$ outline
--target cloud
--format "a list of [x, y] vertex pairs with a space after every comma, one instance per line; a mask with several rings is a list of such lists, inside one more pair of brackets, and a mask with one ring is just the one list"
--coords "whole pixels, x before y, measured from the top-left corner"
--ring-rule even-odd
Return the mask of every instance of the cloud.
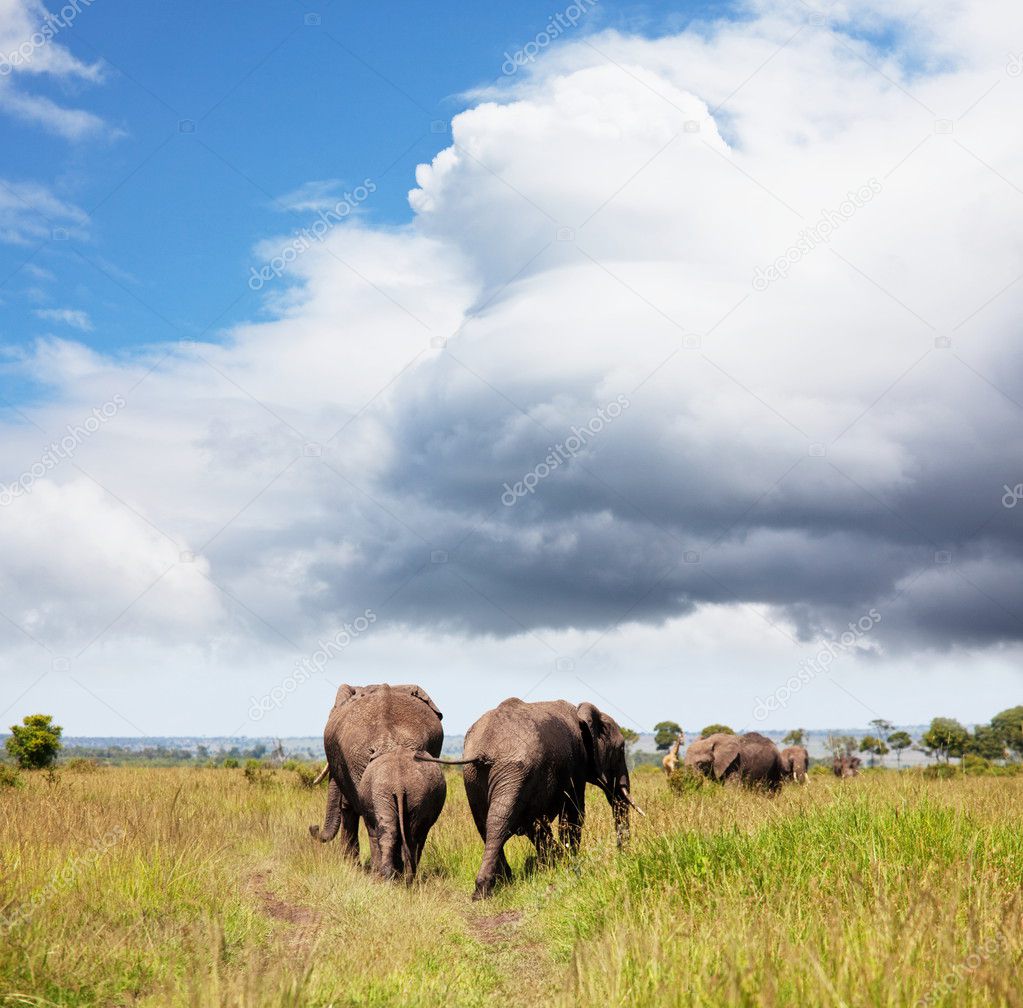
[[93, 325], [87, 313], [83, 311], [69, 308], [60, 308], [58, 309], [37, 309], [33, 312], [37, 317], [49, 321], [58, 322], [87, 333], [93, 329]]
[[0, 109], [17, 118], [37, 125], [69, 140], [76, 141], [108, 130], [103, 120], [90, 112], [61, 105], [48, 97], [26, 92], [21, 85], [29, 78], [46, 75], [63, 82], [78, 81], [97, 83], [103, 79], [104, 69], [101, 63], [88, 64], [77, 59], [61, 41], [61, 33], [70, 29], [76, 19], [92, 3], [67, 4], [54, 14], [39, 0], [0, 0]]
[[28, 245], [51, 239], [81, 238], [85, 234], [89, 219], [87, 214], [79, 207], [62, 199], [41, 183], [0, 178], [0, 241], [15, 245]]
[[[53, 480], [52, 492], [12, 502], [41, 531], [9, 541], [15, 564], [35, 575], [19, 586], [16, 620], [84, 628], [80, 607], [129, 598], [175, 556], [201, 556], [209, 581], [184, 560], [108, 633], [175, 635], [187, 647], [209, 638], [300, 646], [368, 607], [380, 614], [374, 669], [394, 672], [418, 647], [436, 657], [458, 640], [480, 657], [500, 638], [514, 654], [538, 647], [546, 670], [559, 653], [589, 654], [607, 673], [629, 669], [629, 641], [665, 642], [651, 668], [677, 664], [678, 647], [718, 646], [721, 669], [747, 622], [789, 653], [876, 608], [882, 617], [869, 642], [873, 660], [905, 676], [916, 652], [949, 648], [991, 655], [1023, 638], [1020, 510], [1003, 506], [1004, 487], [1021, 481], [1023, 378], [1018, 340], [1023, 268], [1012, 210], [1023, 186], [1023, 150], [1010, 128], [1022, 83], [1006, 71], [1005, 38], [1023, 37], [1023, 14], [1005, 3], [994, 18], [941, 2], [910, 19], [914, 5], [837, 7], [826, 26], [775, 4], [752, 7], [748, 17], [654, 39], [605, 32], [557, 47], [453, 121], [453, 144], [417, 171], [409, 226], [384, 230], [347, 222], [310, 247], [265, 295], [270, 320], [238, 327], [221, 343], [148, 348], [116, 361], [50, 342], [8, 365], [49, 383], [55, 395], [28, 413], [49, 434], [119, 391], [128, 404]], [[134, 538], [121, 563], [132, 590], [119, 595], [106, 575], [86, 590], [80, 568], [40, 546], [82, 502], [83, 479], [98, 488], [73, 529], [119, 517]], [[501, 497], [620, 395], [629, 406], [508, 506]], [[8, 424], [3, 467], [15, 474], [40, 434], [24, 421]], [[326, 191], [319, 183], [293, 197], [309, 209]], [[735, 660], [754, 661], [760, 636], [734, 649]], [[88, 563], [114, 571], [114, 547]], [[117, 543], [121, 532], [101, 524], [101, 542]]]

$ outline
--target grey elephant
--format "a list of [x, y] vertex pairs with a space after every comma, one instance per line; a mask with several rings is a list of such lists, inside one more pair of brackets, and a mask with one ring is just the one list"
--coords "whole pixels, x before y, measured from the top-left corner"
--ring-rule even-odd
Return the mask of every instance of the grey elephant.
[[782, 750], [780, 754], [783, 776], [786, 781], [790, 779], [798, 783], [804, 784], [808, 782], [807, 772], [809, 764], [809, 757], [807, 749], [802, 745], [788, 747]]
[[510, 879], [511, 873], [503, 848], [512, 835], [526, 835], [535, 846], [540, 863], [548, 863], [557, 851], [550, 824], [558, 818], [561, 846], [577, 850], [584, 820], [586, 783], [602, 789], [612, 809], [619, 847], [629, 835], [629, 806], [636, 807], [631, 798], [624, 737], [615, 721], [588, 702], [576, 706], [564, 701], [527, 703], [512, 697], [478, 719], [466, 733], [462, 765], [466, 792], [474, 822], [485, 845], [472, 899], [487, 898], [492, 892], [497, 878]]
[[414, 752], [404, 747], [399, 747], [373, 757], [362, 776], [358, 789], [358, 810], [365, 822], [371, 849], [371, 870], [385, 878], [404, 877], [408, 882], [415, 876], [428, 834], [440, 815], [446, 796], [446, 784], [442, 770], [432, 763], [416, 761]]
[[833, 771], [836, 777], [843, 778], [851, 778], [858, 775], [861, 762], [860, 758], [854, 755], [847, 753], [835, 753], [833, 760]]
[[310, 835], [324, 843], [331, 841], [341, 832], [344, 854], [358, 859], [358, 828], [360, 813], [359, 785], [373, 757], [399, 749], [439, 756], [443, 743], [442, 715], [424, 689], [412, 684], [391, 686], [386, 684], [357, 687], [343, 684], [338, 691], [324, 731], [324, 747], [327, 758], [328, 794], [324, 826], [310, 825]]
[[685, 752], [684, 765], [691, 770], [717, 781], [736, 781], [747, 787], [763, 789], [773, 793], [780, 788], [783, 775], [781, 757], [775, 744], [760, 733], [752, 732], [739, 735], [716, 733], [693, 742]]

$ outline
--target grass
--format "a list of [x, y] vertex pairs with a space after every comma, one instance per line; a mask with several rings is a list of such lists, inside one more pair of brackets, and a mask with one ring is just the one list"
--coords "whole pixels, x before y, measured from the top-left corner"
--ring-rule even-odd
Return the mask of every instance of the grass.
[[1017, 979], [1023, 960], [1023, 777], [928, 780], [918, 773], [873, 773], [845, 783], [819, 775], [805, 788], [789, 787], [776, 799], [716, 786], [676, 793], [658, 772], [637, 772], [633, 789], [649, 816], [636, 822], [629, 851], [617, 853], [606, 803], [593, 792], [581, 856], [550, 869], [536, 869], [523, 839], [508, 845], [517, 880], [485, 904], [469, 902], [481, 851], [457, 773], [450, 774], [448, 804], [427, 845], [420, 878], [411, 889], [378, 882], [339, 858], [337, 845], [313, 844], [305, 828], [322, 816], [323, 789], [309, 790], [291, 772], [254, 785], [238, 770], [104, 768], [93, 773], [23, 774], [24, 787], [0, 789], [0, 913], [19, 922], [0, 932], [0, 1005], [249, 1007], [370, 1005], [507, 1006], [799, 1005], [1023, 1005]]

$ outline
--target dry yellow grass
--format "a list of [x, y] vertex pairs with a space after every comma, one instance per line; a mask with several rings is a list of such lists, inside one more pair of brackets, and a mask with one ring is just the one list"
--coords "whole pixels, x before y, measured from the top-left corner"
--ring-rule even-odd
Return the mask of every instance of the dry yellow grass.
[[449, 802], [428, 843], [420, 878], [411, 889], [380, 883], [338, 857], [338, 846], [313, 844], [305, 829], [322, 815], [323, 791], [302, 789], [288, 772], [267, 788], [250, 785], [239, 770], [107, 769], [94, 774], [32, 775], [25, 788], [0, 791], [0, 907], [9, 921], [0, 950], [0, 1003], [15, 1005], [181, 1006], [248, 1008], [319, 1005], [914, 1005], [1018, 1005], [1023, 877], [1023, 778], [924, 780], [917, 774], [875, 773], [847, 783], [817, 776], [808, 788], [787, 788], [777, 800], [714, 786], [686, 796], [670, 792], [660, 774], [637, 774], [634, 790], [649, 816], [637, 821], [629, 851], [617, 853], [605, 802], [593, 792], [582, 854], [549, 870], [534, 870], [524, 840], [509, 845], [517, 880], [484, 905], [469, 902], [481, 850], [457, 774], [449, 776]]

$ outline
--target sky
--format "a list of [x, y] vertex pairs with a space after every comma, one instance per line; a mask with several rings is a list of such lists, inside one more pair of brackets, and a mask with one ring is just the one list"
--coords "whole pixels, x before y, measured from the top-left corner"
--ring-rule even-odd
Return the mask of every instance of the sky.
[[1023, 627], [1023, 377], [1019, 325], [1023, 280], [1022, 10], [1012, 3], [810, 2], [458, 5], [291, 3], [136, 5], [106, 0], [46, 7], [35, 0], [0, 0], [0, 724], [44, 710], [73, 735], [316, 735], [340, 682], [421, 682], [456, 734], [506, 696], [592, 700], [636, 731], [669, 717], [692, 731], [719, 720], [743, 729], [857, 727], [877, 717], [911, 725], [949, 714], [972, 724], [1020, 701]]

